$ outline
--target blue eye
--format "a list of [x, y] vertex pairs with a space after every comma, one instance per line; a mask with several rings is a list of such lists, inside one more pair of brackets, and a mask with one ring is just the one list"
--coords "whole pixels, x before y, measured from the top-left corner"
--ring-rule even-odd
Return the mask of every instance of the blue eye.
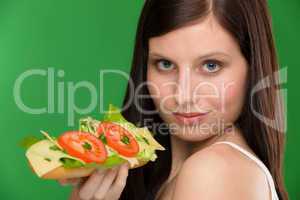
[[167, 60], [163, 59], [157, 61], [157, 65], [160, 70], [167, 71], [173, 69], [174, 65], [173, 63]]
[[220, 65], [216, 62], [214, 61], [210, 61], [206, 63], [203, 65], [204, 70], [210, 73], [216, 72], [220, 70]]

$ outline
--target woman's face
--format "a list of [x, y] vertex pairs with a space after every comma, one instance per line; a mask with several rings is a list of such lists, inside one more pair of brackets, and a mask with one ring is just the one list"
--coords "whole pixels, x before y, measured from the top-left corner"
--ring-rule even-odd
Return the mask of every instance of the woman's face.
[[247, 63], [241, 52], [237, 43], [229, 33], [219, 25], [216, 19], [212, 16], [208, 16], [203, 20], [195, 24], [184, 27], [168, 33], [162, 36], [150, 38], [149, 43], [149, 51], [147, 71], [147, 81], [150, 94], [161, 117], [169, 126], [171, 133], [187, 141], [200, 141], [206, 139], [215, 134], [220, 134], [226, 125], [234, 123], [240, 114], [243, 105], [245, 93], [247, 72]]

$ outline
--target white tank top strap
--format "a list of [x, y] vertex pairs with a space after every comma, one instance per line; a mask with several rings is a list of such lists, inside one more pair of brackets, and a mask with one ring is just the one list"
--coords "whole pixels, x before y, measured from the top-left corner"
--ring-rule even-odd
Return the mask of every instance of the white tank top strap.
[[240, 146], [234, 143], [227, 141], [219, 141], [221, 142], [216, 142], [212, 145], [219, 144], [227, 144], [236, 149], [245, 155], [252, 160], [262, 169], [266, 176], [269, 186], [271, 190], [271, 192], [272, 200], [279, 200], [275, 187], [273, 179], [268, 169], [261, 160], [260, 160], [251, 153]]

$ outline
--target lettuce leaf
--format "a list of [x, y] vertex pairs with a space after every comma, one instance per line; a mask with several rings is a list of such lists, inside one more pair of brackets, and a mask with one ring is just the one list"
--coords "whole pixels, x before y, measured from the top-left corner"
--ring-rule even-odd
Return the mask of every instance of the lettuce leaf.
[[23, 148], [28, 149], [34, 144], [42, 140], [42, 139], [35, 136], [28, 136], [24, 138], [19, 142], [19, 146]]
[[107, 111], [103, 118], [103, 121], [107, 121], [120, 122], [129, 123], [122, 115], [120, 109], [112, 104], [109, 104], [109, 106], [108, 113]]
[[123, 164], [127, 160], [123, 159], [117, 155], [112, 155], [105, 160], [105, 162], [100, 164], [92, 162], [93, 163], [85, 163], [85, 164], [77, 160], [70, 158], [64, 157], [60, 159], [61, 164], [62, 162], [63, 167], [68, 169], [75, 168], [83, 167], [92, 168], [90, 167], [99, 168], [111, 168], [115, 166]]
[[60, 159], [61, 164], [62, 162], [63, 167], [68, 169], [72, 168], [76, 168], [83, 167], [84, 165], [83, 163], [77, 160], [65, 157], [64, 157]]
[[103, 168], [111, 168], [122, 164], [126, 162], [126, 160], [122, 158], [117, 155], [115, 155], [108, 157], [105, 161], [105, 162], [100, 164], [96, 163], [88, 163], [84, 165], [84, 167], [88, 167]]
[[79, 131], [91, 133], [91, 134], [96, 135], [96, 134], [100, 121], [96, 120], [91, 117], [85, 117], [87, 118], [83, 118], [79, 120]]

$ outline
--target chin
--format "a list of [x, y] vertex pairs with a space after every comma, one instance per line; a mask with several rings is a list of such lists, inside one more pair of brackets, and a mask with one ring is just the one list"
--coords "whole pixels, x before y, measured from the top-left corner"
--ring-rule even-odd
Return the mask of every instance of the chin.
[[213, 136], [220, 134], [225, 127], [224, 118], [216, 113], [212, 113], [201, 122], [194, 124], [187, 125], [181, 124], [180, 125], [172, 115], [163, 115], [161, 116], [164, 122], [168, 124], [170, 129], [170, 134], [183, 140], [186, 141], [192, 142], [203, 141]]
[[196, 131], [198, 130], [191, 131], [183, 130], [179, 130], [171, 133], [173, 134], [170, 134], [182, 140], [189, 142], [196, 142], [203, 141], [213, 136], [215, 134], [213, 134], [209, 131]]

